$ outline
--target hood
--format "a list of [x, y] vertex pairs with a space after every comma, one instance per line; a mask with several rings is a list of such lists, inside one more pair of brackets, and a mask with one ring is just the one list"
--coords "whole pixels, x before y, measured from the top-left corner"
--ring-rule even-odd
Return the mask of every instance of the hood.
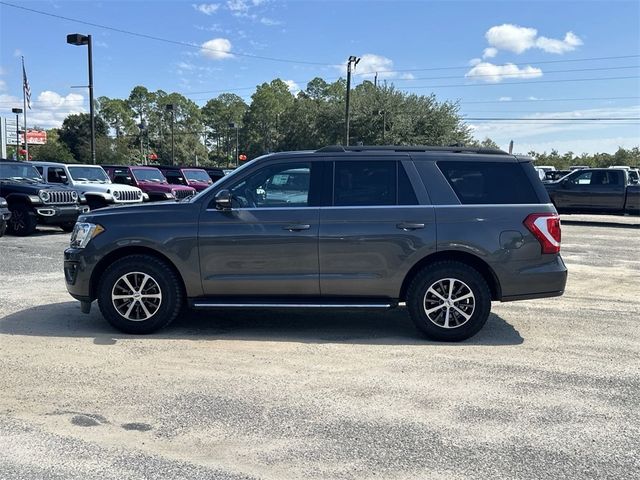
[[0, 182], [0, 193], [14, 193], [37, 194], [41, 190], [70, 191], [76, 191], [74, 189], [64, 185], [53, 185], [37, 182], [31, 183], [23, 182], [7, 179], [2, 179]]
[[173, 190], [179, 191], [181, 190], [191, 191], [195, 190], [191, 187], [166, 183], [149, 182], [141, 181], [137, 181], [140, 188], [146, 191], [170, 192]]
[[136, 187], [128, 185], [110, 183], [112, 184], [92, 183], [84, 183], [76, 185], [76, 189], [82, 192], [99, 192], [103, 193], [117, 191], [132, 191], [137, 192], [141, 190]]
[[118, 204], [95, 210], [81, 216], [77, 221], [84, 221], [100, 223], [101, 219], [108, 221], [108, 217], [119, 216], [134, 216], [137, 225], [147, 215], [167, 212], [194, 206], [186, 202], [181, 203], [173, 200], [164, 201], [133, 204]]

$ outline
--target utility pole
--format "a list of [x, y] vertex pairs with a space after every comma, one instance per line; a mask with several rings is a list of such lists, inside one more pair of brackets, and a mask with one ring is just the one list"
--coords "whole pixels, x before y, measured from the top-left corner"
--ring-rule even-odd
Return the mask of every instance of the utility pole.
[[90, 139], [92, 164], [96, 164], [95, 132], [95, 118], [94, 95], [93, 72], [92, 49], [92, 35], [84, 35], [76, 33], [67, 35], [67, 43], [72, 45], [79, 46], [87, 45], [88, 49], [88, 81], [89, 97], [91, 138]]
[[359, 63], [360, 59], [353, 55], [349, 57], [347, 64], [347, 78], [346, 97], [345, 128], [345, 146], [349, 146], [349, 126], [350, 104], [351, 75], [353, 65], [354, 70], [356, 66]]

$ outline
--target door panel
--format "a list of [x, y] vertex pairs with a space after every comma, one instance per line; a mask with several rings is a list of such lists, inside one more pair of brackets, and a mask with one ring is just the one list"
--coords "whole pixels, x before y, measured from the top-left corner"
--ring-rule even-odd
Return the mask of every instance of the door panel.
[[433, 206], [399, 206], [379, 207], [325, 207], [320, 210], [320, 244], [319, 248], [320, 268], [320, 289], [323, 296], [357, 296], [397, 298], [404, 276], [416, 262], [436, 249], [436, 226]]
[[199, 241], [201, 271], [204, 294], [209, 296], [220, 295], [246, 295], [250, 296], [269, 295], [319, 295], [318, 268], [318, 239], [319, 209], [315, 207], [303, 208], [261, 208], [235, 209], [230, 211], [208, 210], [203, 211], [200, 218]]

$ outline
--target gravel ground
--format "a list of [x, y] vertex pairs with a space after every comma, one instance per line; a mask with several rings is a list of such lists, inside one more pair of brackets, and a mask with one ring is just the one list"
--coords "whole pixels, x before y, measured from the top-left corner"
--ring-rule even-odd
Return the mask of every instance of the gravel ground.
[[640, 469], [640, 368], [639, 221], [629, 217], [569, 217], [563, 226], [563, 256], [571, 272], [564, 297], [494, 305], [488, 325], [472, 340], [459, 344], [440, 344], [419, 339], [404, 309], [387, 312], [216, 312], [186, 315], [160, 334], [140, 338], [115, 332], [103, 321], [96, 307], [88, 317], [65, 292], [61, 253], [69, 235], [49, 230], [28, 238], [2, 237], [0, 246], [0, 479], [369, 479], [479, 479], [636, 478]]

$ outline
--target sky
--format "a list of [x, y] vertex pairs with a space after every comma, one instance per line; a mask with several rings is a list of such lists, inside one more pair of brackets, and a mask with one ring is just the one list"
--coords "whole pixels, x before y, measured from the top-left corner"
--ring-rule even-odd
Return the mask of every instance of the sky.
[[[361, 58], [354, 75], [354, 84], [377, 77], [404, 91], [426, 95], [434, 93], [439, 101], [459, 101], [461, 112], [479, 140], [489, 136], [505, 150], [512, 139], [515, 151], [608, 152], [640, 145], [640, 1], [427, 1], [329, 1], [217, 0], [210, 2], [175, 1], [61, 1], [0, 0], [0, 115], [11, 117], [11, 107], [22, 107], [22, 55], [32, 94], [32, 109], [28, 111], [28, 127], [57, 128], [68, 114], [88, 111], [88, 89], [71, 87], [87, 85], [86, 48], [66, 44], [67, 33], [92, 34], [93, 44], [95, 96], [126, 98], [134, 85], [184, 94], [200, 105], [223, 92], [234, 92], [249, 101], [256, 85], [281, 77], [295, 94], [317, 75], [331, 81], [345, 75], [347, 58], [352, 54]], [[578, 120], [591, 118], [620, 120]]]

